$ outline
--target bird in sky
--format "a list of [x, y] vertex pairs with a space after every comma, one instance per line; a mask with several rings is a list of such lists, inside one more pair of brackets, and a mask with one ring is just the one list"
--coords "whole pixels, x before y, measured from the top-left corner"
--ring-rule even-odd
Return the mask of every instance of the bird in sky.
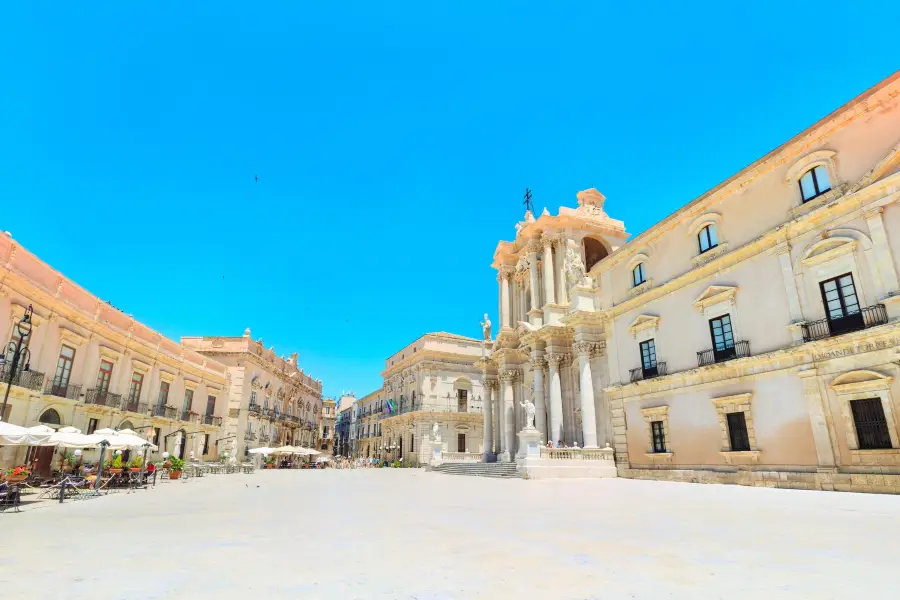
[[255, 182], [258, 183], [259, 178], [257, 174], [255, 177]]

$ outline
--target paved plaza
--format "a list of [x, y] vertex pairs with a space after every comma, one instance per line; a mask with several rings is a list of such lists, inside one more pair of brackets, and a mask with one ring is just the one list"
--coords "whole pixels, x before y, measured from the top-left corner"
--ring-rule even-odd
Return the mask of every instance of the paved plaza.
[[600, 598], [737, 598], [776, 600], [783, 598], [883, 598], [895, 593], [900, 545], [900, 499], [896, 497], [625, 480], [527, 481], [458, 477], [413, 470], [273, 471], [165, 483], [152, 490], [37, 508], [19, 514], [1, 514], [0, 588], [6, 598], [129, 599], [185, 598], [252, 599], [300, 598], [365, 599], [533, 598], [542, 600]]

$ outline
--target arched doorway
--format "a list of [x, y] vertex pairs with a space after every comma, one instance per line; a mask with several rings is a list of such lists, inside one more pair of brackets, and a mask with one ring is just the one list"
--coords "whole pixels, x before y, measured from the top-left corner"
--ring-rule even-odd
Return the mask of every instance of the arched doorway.
[[604, 244], [596, 239], [587, 237], [583, 239], [584, 248], [585, 266], [587, 271], [588, 271], [601, 260], [608, 256], [608, 251]]
[[176, 439], [181, 438], [181, 443], [177, 450], [177, 457], [184, 461], [185, 451], [188, 444], [188, 438], [185, 430], [183, 429], [178, 430], [175, 435]]
[[[42, 446], [36, 448], [32, 458], [33, 462], [33, 468], [40, 477], [49, 477], [52, 473], [52, 465], [55, 447], [51, 446]], [[44, 411], [39, 418], [40, 423], [51, 427], [55, 429], [61, 426], [61, 418], [59, 412], [51, 408]]]

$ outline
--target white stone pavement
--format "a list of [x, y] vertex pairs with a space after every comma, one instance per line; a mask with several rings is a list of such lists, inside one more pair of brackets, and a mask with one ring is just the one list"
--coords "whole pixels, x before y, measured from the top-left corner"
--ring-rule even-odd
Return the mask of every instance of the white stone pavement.
[[0, 514], [0, 594], [7, 598], [125, 599], [202, 598], [263, 600], [289, 598], [445, 600], [459, 598], [611, 599], [712, 598], [777, 600], [784, 598], [886, 598], [896, 593], [900, 539], [900, 497], [623, 480], [523, 481], [446, 476], [415, 470], [360, 470], [356, 471], [273, 471], [164, 484], [155, 490], [46, 507], [19, 514]]

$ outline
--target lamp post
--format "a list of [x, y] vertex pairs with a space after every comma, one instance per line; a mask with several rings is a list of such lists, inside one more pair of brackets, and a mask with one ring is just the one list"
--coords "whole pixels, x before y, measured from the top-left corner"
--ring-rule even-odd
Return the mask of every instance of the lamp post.
[[102, 439], [99, 445], [100, 447], [100, 453], [97, 465], [96, 477], [95, 482], [94, 488], [98, 493], [101, 485], [103, 465], [103, 459], [106, 448], [110, 445], [107, 439]]
[[16, 325], [16, 330], [18, 334], [18, 339], [13, 338], [9, 343], [4, 354], [0, 356], [0, 367], [11, 361], [7, 379], [7, 385], [2, 406], [0, 410], [0, 422], [5, 415], [12, 381], [17, 373], [20, 361], [25, 360], [23, 370], [27, 372], [30, 368], [30, 353], [28, 345], [32, 327], [33, 307], [29, 305], [20, 321]]

